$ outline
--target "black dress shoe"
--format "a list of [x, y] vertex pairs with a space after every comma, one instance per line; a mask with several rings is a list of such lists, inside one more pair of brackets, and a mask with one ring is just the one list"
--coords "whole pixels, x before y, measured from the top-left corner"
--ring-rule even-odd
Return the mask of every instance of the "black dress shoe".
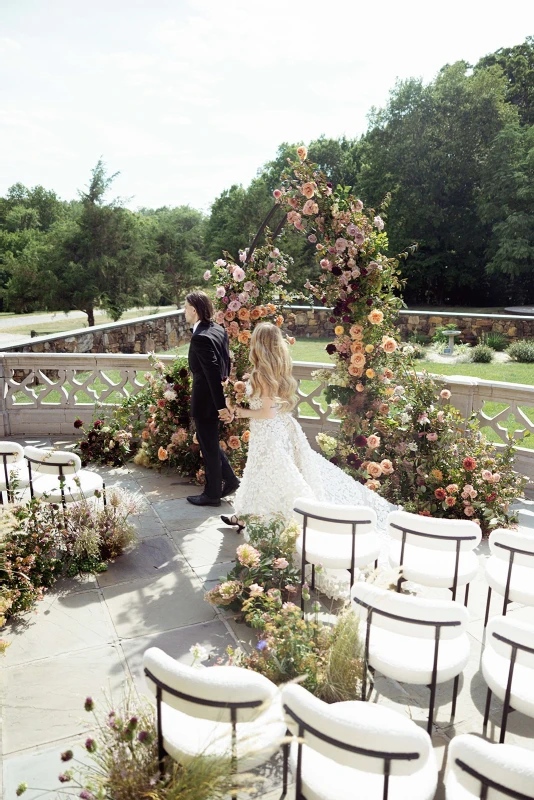
[[220, 499], [210, 497], [203, 493], [197, 496], [189, 496], [186, 498], [188, 502], [194, 505], [199, 506], [220, 506], [221, 504]]
[[221, 494], [221, 497], [226, 497], [234, 493], [238, 489], [240, 485], [240, 481], [236, 481], [229, 484], [223, 483]]

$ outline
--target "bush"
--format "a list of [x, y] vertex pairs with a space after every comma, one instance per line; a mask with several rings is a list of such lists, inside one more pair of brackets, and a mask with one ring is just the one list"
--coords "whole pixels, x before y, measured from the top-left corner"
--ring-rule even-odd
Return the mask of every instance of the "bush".
[[521, 340], [513, 343], [508, 347], [507, 352], [511, 359], [523, 363], [534, 363], [534, 340]]
[[415, 331], [408, 336], [408, 343], [414, 345], [425, 346], [430, 343], [430, 337], [426, 334]]
[[479, 344], [473, 348], [471, 354], [471, 360], [476, 363], [491, 363], [493, 359], [493, 352], [492, 348], [485, 344]]
[[482, 334], [479, 340], [479, 344], [483, 344], [497, 352], [501, 352], [505, 350], [508, 344], [507, 339], [501, 332], [490, 332], [488, 333]]
[[448, 344], [448, 332], [454, 330], [458, 330], [458, 326], [454, 324], [449, 324], [444, 326], [438, 326], [435, 331], [432, 337], [432, 342], [435, 344]]

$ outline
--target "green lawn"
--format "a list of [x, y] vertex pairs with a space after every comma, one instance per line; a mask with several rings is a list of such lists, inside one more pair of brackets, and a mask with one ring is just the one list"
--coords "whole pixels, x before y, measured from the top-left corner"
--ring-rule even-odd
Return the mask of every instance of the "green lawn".
[[[0, 315], [0, 332], [15, 334], [26, 334], [29, 338], [32, 330], [39, 336], [71, 331], [87, 327], [87, 318], [71, 318], [65, 315], [61, 312], [57, 312], [56, 319], [43, 323], [38, 323], [32, 322], [33, 315]], [[135, 310], [128, 311], [123, 314], [119, 322], [138, 318], [140, 315], [147, 316], [165, 311], [177, 310], [173, 307], [157, 308], [142, 312]], [[21, 325], [14, 327], [2, 327], [2, 318], [8, 317], [12, 318], [20, 316]], [[114, 322], [109, 315], [97, 313], [95, 316], [95, 325], [102, 325]]]

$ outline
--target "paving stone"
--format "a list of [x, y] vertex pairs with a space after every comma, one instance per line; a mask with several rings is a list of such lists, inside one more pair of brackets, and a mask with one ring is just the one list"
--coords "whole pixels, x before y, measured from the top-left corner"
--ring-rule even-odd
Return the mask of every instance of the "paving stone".
[[209, 590], [226, 578], [226, 576], [231, 569], [235, 566], [235, 559], [234, 561], [220, 562], [210, 565], [194, 566], [194, 571], [195, 573], [203, 583], [205, 591]]
[[210, 526], [206, 527], [176, 531], [171, 531], [170, 534], [181, 552], [193, 568], [211, 566], [215, 564], [228, 562], [235, 558], [236, 548], [243, 540], [237, 536], [234, 530], [229, 528], [216, 529]]
[[188, 530], [200, 526], [222, 524], [220, 520], [220, 514], [227, 514], [230, 507], [228, 503], [223, 502], [220, 507], [215, 507], [195, 506], [182, 499], [174, 499], [161, 502], [153, 503], [152, 507], [166, 527], [171, 532], [175, 531]]
[[26, 663], [66, 653], [97, 647], [113, 641], [116, 637], [107, 609], [98, 591], [90, 591], [47, 595], [44, 600], [37, 604], [35, 610], [9, 623], [5, 630], [5, 636], [11, 642], [3, 660], [3, 665], [9, 666]]
[[66, 784], [59, 784], [58, 775], [70, 765], [61, 763], [60, 754], [67, 749], [72, 749], [77, 762], [89, 763], [89, 755], [83, 745], [73, 746], [73, 739], [67, 738], [51, 747], [42, 748], [26, 751], [19, 755], [8, 757], [4, 762], [4, 797], [8, 800], [14, 800], [16, 796], [16, 789], [21, 782], [26, 782], [29, 788], [24, 794], [25, 800], [43, 800], [43, 790], [50, 792], [57, 791], [61, 786], [61, 797], [78, 797], [80, 789], [73, 786], [70, 791], [66, 792]]
[[84, 711], [83, 704], [86, 696], [92, 696], [97, 703], [103, 699], [103, 689], [117, 697], [121, 696], [125, 683], [126, 675], [117, 647], [108, 645], [6, 668], [2, 671], [5, 689], [4, 734], [4, 754], [8, 755], [18, 750], [40, 745], [79, 734], [91, 724], [92, 718]]
[[177, 553], [177, 549], [170, 538], [166, 536], [143, 539], [137, 548], [122, 555], [110, 563], [106, 571], [98, 574], [98, 583], [100, 587], [104, 587], [139, 579], [144, 578], [155, 578], [166, 572], [171, 572], [186, 565], [184, 557]]
[[142, 635], [171, 630], [188, 625], [215, 619], [215, 612], [204, 600], [204, 591], [198, 579], [190, 569], [182, 568], [164, 574], [156, 578], [132, 581], [104, 588], [104, 596], [118, 635], [122, 638], [134, 638]]

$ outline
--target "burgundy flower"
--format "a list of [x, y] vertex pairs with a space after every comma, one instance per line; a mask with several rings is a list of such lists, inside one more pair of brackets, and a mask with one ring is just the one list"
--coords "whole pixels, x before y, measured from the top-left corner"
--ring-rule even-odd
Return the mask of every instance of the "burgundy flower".
[[339, 458], [335, 456], [334, 455], [331, 459], [330, 457], [330, 462], [334, 464], [334, 465], [338, 465], [339, 463]]
[[366, 301], [366, 305], [370, 307], [373, 306], [374, 302], [371, 298], [368, 298]]
[[64, 773], [62, 773], [58, 776], [58, 780], [62, 783], [68, 782], [71, 779], [69, 775]]
[[85, 747], [88, 752], [93, 753], [96, 751], [97, 747], [95, 740], [91, 738], [87, 738], [85, 742]]
[[354, 443], [355, 447], [360, 448], [366, 447], [367, 445], [367, 438], [363, 435], [356, 435], [354, 438]]
[[79, 428], [83, 427], [83, 421], [79, 418], [75, 420], [73, 424], [75, 429], [79, 429]]
[[188, 376], [188, 370], [185, 368], [181, 368], [179, 372], [179, 376], [183, 378], [189, 377]]
[[344, 323], [348, 323], [351, 321], [351, 317], [348, 315], [343, 315], [342, 320]]
[[94, 707], [94, 702], [92, 698], [91, 697], [87, 697], [84, 704], [84, 707], [87, 712], [89, 712], [93, 711]]
[[93, 427], [95, 428], [93, 429], [99, 429], [101, 428], [103, 423], [102, 422], [101, 420], [97, 419], [94, 423]]
[[339, 276], [342, 274], [342, 270], [339, 266], [335, 265], [336, 266], [333, 266], [331, 271], [333, 275], [338, 276]]
[[361, 276], [364, 277], [368, 274], [368, 270], [366, 268], [362, 267], [361, 270]]
[[327, 298], [324, 296], [323, 296], [320, 301], [323, 305], [325, 305], [327, 301]]
[[336, 348], [334, 344], [333, 343], [329, 343], [326, 347], [325, 349], [328, 354], [332, 355], [336, 352]]
[[72, 759], [73, 757], [73, 752], [72, 750], [68, 750], [61, 753], [61, 761], [66, 762]]
[[335, 316], [331, 316], [329, 319], [329, 322], [333, 324], [335, 324], [337, 322], [337, 318]]
[[363, 463], [361, 459], [357, 458], [356, 454], [352, 453], [347, 456], [347, 464], [355, 469], [359, 469]]
[[150, 740], [150, 733], [144, 730], [138, 733], [137, 738], [140, 743], [144, 743]]

